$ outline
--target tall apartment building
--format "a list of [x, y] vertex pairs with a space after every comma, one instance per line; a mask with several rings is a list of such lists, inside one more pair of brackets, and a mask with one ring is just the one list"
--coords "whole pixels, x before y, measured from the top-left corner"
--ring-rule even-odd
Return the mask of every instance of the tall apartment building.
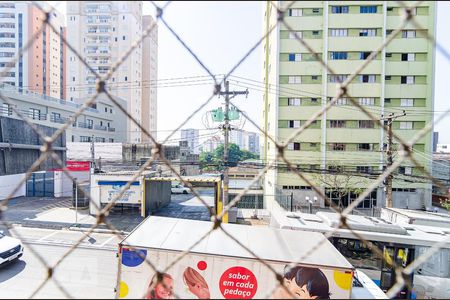
[[[143, 28], [142, 1], [76, 1], [67, 3], [67, 40], [86, 60], [93, 70], [103, 76], [109, 72], [112, 66], [129, 50], [131, 46], [142, 34]], [[149, 85], [144, 84], [143, 79], [148, 74], [143, 74], [143, 69], [149, 68], [152, 75], [156, 67], [144, 66], [144, 63], [151, 63], [147, 56], [151, 53], [144, 53], [142, 49], [148, 45], [147, 40], [135, 49], [113, 74], [107, 84], [110, 93], [127, 101], [127, 110], [135, 120], [146, 127], [149, 122], [148, 115], [143, 114], [144, 110], [152, 106], [147, 103], [151, 98], [148, 91]], [[67, 99], [73, 101], [94, 95], [95, 91], [96, 76], [79, 59], [72, 51], [68, 51], [67, 58], [68, 64], [67, 73]], [[139, 127], [127, 119], [126, 126], [120, 129], [126, 131], [128, 136], [128, 142], [142, 142], [142, 133]]]
[[[56, 32], [48, 25], [43, 25], [43, 21], [45, 16], [40, 9], [29, 1], [0, 1], [0, 81], [4, 83], [29, 90], [52, 97], [59, 98], [64, 98], [64, 91], [63, 87], [65, 83], [64, 68], [64, 58], [66, 46], [62, 42], [61, 36], [65, 35], [64, 21], [63, 16], [55, 9], [50, 16], [50, 23], [55, 27]], [[25, 46], [40, 29], [44, 26], [41, 33], [35, 37], [27, 51], [15, 62], [20, 49]], [[48, 4], [40, 3], [43, 9], [49, 9]]]
[[252, 132], [248, 132], [247, 137], [246, 135], [247, 143], [247, 147], [249, 147], [245, 150], [251, 151], [250, 152], [259, 154], [260, 152], [259, 134]]
[[[143, 59], [142, 68], [142, 126], [152, 135], [155, 140], [157, 139], [157, 85], [158, 39], [157, 25], [150, 15], [142, 17], [143, 23], [143, 31], [150, 26], [154, 26], [152, 32], [142, 41], [142, 57]], [[150, 138], [144, 134], [142, 137], [142, 142], [150, 142]]]
[[[303, 45], [295, 39], [295, 34], [279, 23], [265, 41], [264, 54], [264, 72], [265, 92], [263, 100], [263, 129], [282, 143], [314, 114], [326, 106], [336, 94], [338, 82], [343, 81], [361, 65], [371, 52], [377, 49], [401, 23], [403, 10], [395, 1], [321, 1], [298, 1], [292, 5], [285, 15], [285, 20], [293, 29], [323, 60], [337, 75], [331, 75]], [[407, 141], [433, 120], [433, 115], [419, 112], [433, 111], [433, 98], [435, 51], [424, 35], [435, 33], [436, 2], [424, 1], [412, 12], [423, 30], [416, 29], [413, 24], [409, 24], [355, 78], [348, 87], [348, 93], [367, 109], [377, 116], [406, 112], [406, 116], [396, 119], [393, 123], [394, 132]], [[284, 155], [299, 168], [305, 171], [306, 177], [319, 187], [336, 203], [347, 206], [357, 197], [353, 192], [339, 200], [337, 194], [321, 180], [321, 170], [335, 171], [339, 178], [356, 174], [349, 184], [356, 188], [366, 188], [370, 182], [369, 174], [378, 175], [386, 165], [386, 156], [383, 150], [387, 140], [385, 132], [343, 96], [333, 107], [288, 145]], [[424, 173], [407, 160], [399, 169], [394, 178], [393, 189], [394, 207], [422, 208], [431, 206], [431, 185], [418, 179]], [[293, 193], [294, 201], [305, 204], [307, 195], [312, 200], [316, 194], [308, 183], [293, 173], [279, 168], [267, 172], [265, 179], [265, 190], [268, 208], [277, 208], [277, 198], [270, 195]], [[432, 132], [417, 141], [413, 148], [417, 159], [430, 171], [430, 161], [424, 158], [432, 154]], [[382, 184], [360, 204], [359, 209], [385, 205], [385, 190]], [[275, 158], [277, 150], [267, 137], [262, 136], [262, 159], [269, 161]], [[265, 31], [277, 22], [277, 12], [270, 3], [265, 2]], [[319, 196], [316, 205], [327, 206]]]
[[197, 129], [182, 129], [181, 132], [181, 141], [187, 141], [188, 145], [188, 149], [194, 154], [199, 154], [199, 130]]

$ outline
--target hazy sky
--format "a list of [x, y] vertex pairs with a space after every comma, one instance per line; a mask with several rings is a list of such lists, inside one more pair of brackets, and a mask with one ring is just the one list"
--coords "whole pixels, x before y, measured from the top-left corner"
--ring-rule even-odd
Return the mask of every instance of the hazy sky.
[[[164, 10], [164, 18], [169, 25], [191, 48], [198, 57], [211, 72], [216, 75], [223, 74], [229, 71], [259, 39], [263, 34], [263, 2], [173, 2]], [[158, 95], [158, 139], [165, 137], [171, 129], [175, 128], [212, 95], [213, 86], [206, 72], [168, 30], [160, 21], [159, 26]], [[231, 89], [244, 90], [249, 87], [249, 98], [237, 97], [232, 101], [246, 112], [259, 125], [261, 121], [262, 107], [262, 86], [263, 44], [251, 54], [233, 74], [245, 79], [234, 77], [230, 78]], [[450, 73], [450, 61], [436, 51], [435, 110], [438, 113], [450, 108], [448, 92]], [[450, 50], [450, 4], [438, 2], [437, 38], [444, 48]], [[223, 104], [223, 98], [214, 97], [207, 106], [193, 117], [184, 127], [203, 129], [199, 133], [205, 137], [215, 134], [215, 130], [205, 130], [205, 113]], [[446, 116], [444, 120], [436, 126], [435, 131], [439, 131], [441, 143], [450, 143], [450, 118]], [[151, 3], [144, 1], [144, 14], [155, 15], [155, 10]], [[248, 121], [244, 125], [244, 129], [256, 130]], [[65, 2], [57, 6], [61, 12], [65, 13]], [[158, 5], [163, 5], [165, 1], [157, 1]], [[178, 132], [173, 138], [180, 137]], [[214, 124], [208, 124], [211, 129]], [[249, 81], [244, 78], [256, 81]]]

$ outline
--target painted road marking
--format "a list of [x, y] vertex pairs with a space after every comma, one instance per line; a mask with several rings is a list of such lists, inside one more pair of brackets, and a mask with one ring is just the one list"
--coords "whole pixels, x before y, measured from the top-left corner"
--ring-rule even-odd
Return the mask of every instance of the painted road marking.
[[100, 245], [97, 247], [101, 247], [100, 248], [104, 246], [109, 242], [117, 236], [113, 235]]
[[40, 238], [39, 240], [38, 238], [38, 242], [40, 242], [54, 235], [55, 235], [61, 231], [55, 231], [45, 236]]

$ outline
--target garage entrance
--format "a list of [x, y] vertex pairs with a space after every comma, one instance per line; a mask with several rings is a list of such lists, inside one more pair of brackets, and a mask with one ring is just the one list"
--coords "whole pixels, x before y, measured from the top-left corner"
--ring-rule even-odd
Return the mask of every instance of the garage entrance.
[[[179, 186], [180, 182], [179, 178], [175, 177], [153, 177], [144, 179], [144, 208], [145, 216], [152, 215], [180, 218], [202, 220], [210, 220], [211, 215], [210, 210], [215, 214], [223, 210], [222, 193], [222, 181], [220, 177], [191, 176], [183, 177], [183, 180], [192, 184], [195, 190], [200, 196], [208, 204], [208, 208], [196, 197], [191, 193]], [[223, 222], [228, 223], [228, 213], [223, 218]]]

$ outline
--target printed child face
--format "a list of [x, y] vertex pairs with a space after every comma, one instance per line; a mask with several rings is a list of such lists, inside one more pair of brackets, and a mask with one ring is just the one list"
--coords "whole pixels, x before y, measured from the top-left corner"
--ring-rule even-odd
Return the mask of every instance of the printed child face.
[[172, 295], [173, 287], [173, 281], [171, 278], [165, 277], [164, 277], [161, 283], [158, 283], [155, 288], [155, 294], [158, 299], [170, 299]]
[[[285, 285], [294, 296], [299, 299], [315, 299], [318, 297], [316, 296], [311, 296], [308, 290], [306, 285], [304, 285], [301, 287], [298, 286], [295, 280], [296, 279], [290, 280], [285, 279]], [[291, 298], [293, 297], [289, 295], [288, 297]]]

